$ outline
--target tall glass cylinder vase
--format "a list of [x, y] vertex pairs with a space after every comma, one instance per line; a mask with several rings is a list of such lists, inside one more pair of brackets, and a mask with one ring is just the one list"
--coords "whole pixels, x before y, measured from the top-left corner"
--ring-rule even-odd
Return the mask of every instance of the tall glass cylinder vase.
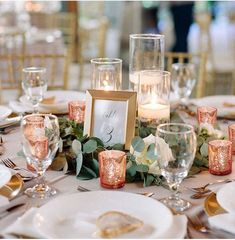
[[154, 34], [131, 34], [130, 37], [130, 41], [129, 64], [129, 88], [134, 91], [138, 92], [139, 73], [145, 70], [164, 70], [164, 35]]
[[170, 87], [170, 72], [164, 71], [150, 70], [140, 71], [139, 75], [140, 77], [138, 89], [138, 115], [140, 130], [140, 132], [142, 128], [148, 128], [151, 132], [155, 134], [156, 129], [158, 125], [162, 123], [166, 123], [170, 121], [170, 105], [169, 101]]
[[109, 90], [114, 90], [114, 91], [123, 89], [122, 88], [122, 61], [121, 59], [113, 58], [97, 58], [91, 60], [92, 72], [92, 89]]

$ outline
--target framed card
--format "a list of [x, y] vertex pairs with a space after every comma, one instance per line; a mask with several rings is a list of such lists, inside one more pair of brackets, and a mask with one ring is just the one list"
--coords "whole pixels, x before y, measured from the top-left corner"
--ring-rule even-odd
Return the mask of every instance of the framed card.
[[86, 95], [86, 106], [84, 128], [84, 134], [88, 134], [88, 136], [94, 136], [100, 138], [104, 142], [105, 146], [111, 146], [118, 143], [124, 144], [126, 149], [130, 148], [131, 141], [134, 136], [135, 130], [136, 108], [136, 100], [137, 96], [136, 92], [118, 91], [91, 90], [90, 90], [87, 90]]

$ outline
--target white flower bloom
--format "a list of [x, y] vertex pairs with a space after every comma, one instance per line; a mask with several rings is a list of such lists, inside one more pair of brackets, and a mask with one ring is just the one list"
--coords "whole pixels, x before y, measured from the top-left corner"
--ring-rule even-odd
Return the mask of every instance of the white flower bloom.
[[208, 133], [208, 135], [214, 135], [218, 138], [220, 138], [224, 137], [224, 135], [223, 131], [216, 129], [210, 124], [206, 123], [202, 123], [201, 125], [200, 123], [200, 132], [202, 129], [206, 129]]
[[165, 141], [164, 139], [157, 136], [156, 137], [156, 142], [158, 154], [161, 155], [158, 158], [161, 163], [161, 164], [165, 165], [166, 164], [170, 161], [173, 161], [174, 159], [173, 154], [172, 156], [172, 152], [169, 146]]

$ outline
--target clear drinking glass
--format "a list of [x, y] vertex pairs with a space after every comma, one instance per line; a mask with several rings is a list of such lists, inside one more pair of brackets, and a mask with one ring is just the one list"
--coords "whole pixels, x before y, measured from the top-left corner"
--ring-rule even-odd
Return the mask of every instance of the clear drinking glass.
[[196, 80], [195, 65], [191, 63], [174, 63], [176, 64], [172, 64], [172, 78], [171, 83], [172, 89], [177, 97], [180, 99], [180, 103], [183, 105], [187, 105], [189, 96], [190, 96], [194, 86], [195, 86]]
[[154, 34], [131, 34], [130, 37], [129, 63], [129, 88], [137, 92], [138, 88], [140, 71], [149, 70], [160, 70], [160, 71], [164, 70], [164, 35]]
[[26, 95], [28, 100], [33, 104], [34, 112], [34, 113], [38, 113], [38, 108], [39, 104], [43, 99], [44, 95], [47, 90], [47, 89], [46, 68], [40, 67], [30, 67], [26, 68], [23, 68], [23, 72], [22, 87]]
[[109, 90], [114, 90], [114, 91], [123, 89], [122, 88], [122, 61], [121, 59], [113, 58], [98, 58], [94, 59], [91, 59], [92, 73], [92, 89]]
[[[31, 165], [36, 169], [38, 176], [38, 183], [34, 187], [28, 188], [25, 192], [28, 196], [33, 197], [45, 198], [56, 194], [56, 190], [48, 186], [44, 180], [44, 174], [46, 170], [51, 164], [54, 157], [57, 151], [60, 137], [58, 120], [56, 116], [48, 114], [32, 114], [24, 117], [21, 123], [22, 139], [23, 151], [26, 157], [27, 163]], [[35, 120], [35, 126], [34, 123], [34, 118]], [[38, 123], [40, 119], [40, 124]]]
[[165, 178], [172, 192], [171, 196], [167, 198], [162, 200], [162, 202], [175, 211], [179, 212], [184, 210], [190, 207], [190, 203], [180, 198], [179, 197], [179, 186], [182, 181], [188, 174], [188, 172], [192, 166], [195, 155], [197, 143], [195, 134], [194, 129], [191, 125], [176, 123], [165, 123], [167, 124], [162, 124], [157, 127], [156, 138], [156, 149], [158, 156], [159, 166], [161, 173]]

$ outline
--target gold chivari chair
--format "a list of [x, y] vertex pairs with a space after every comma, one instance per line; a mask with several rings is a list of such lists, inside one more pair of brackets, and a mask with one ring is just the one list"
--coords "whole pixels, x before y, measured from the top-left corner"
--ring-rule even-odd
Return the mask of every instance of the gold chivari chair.
[[205, 53], [192, 54], [190, 53], [180, 53], [170, 52], [166, 52], [165, 55], [165, 60], [166, 70], [171, 72], [173, 63], [183, 63], [187, 62], [190, 63], [194, 63], [196, 67], [196, 72], [197, 80], [196, 85], [193, 92], [195, 96], [193, 96], [198, 98], [202, 97], [206, 94], [205, 90], [207, 82], [206, 76], [206, 72], [207, 54]]

